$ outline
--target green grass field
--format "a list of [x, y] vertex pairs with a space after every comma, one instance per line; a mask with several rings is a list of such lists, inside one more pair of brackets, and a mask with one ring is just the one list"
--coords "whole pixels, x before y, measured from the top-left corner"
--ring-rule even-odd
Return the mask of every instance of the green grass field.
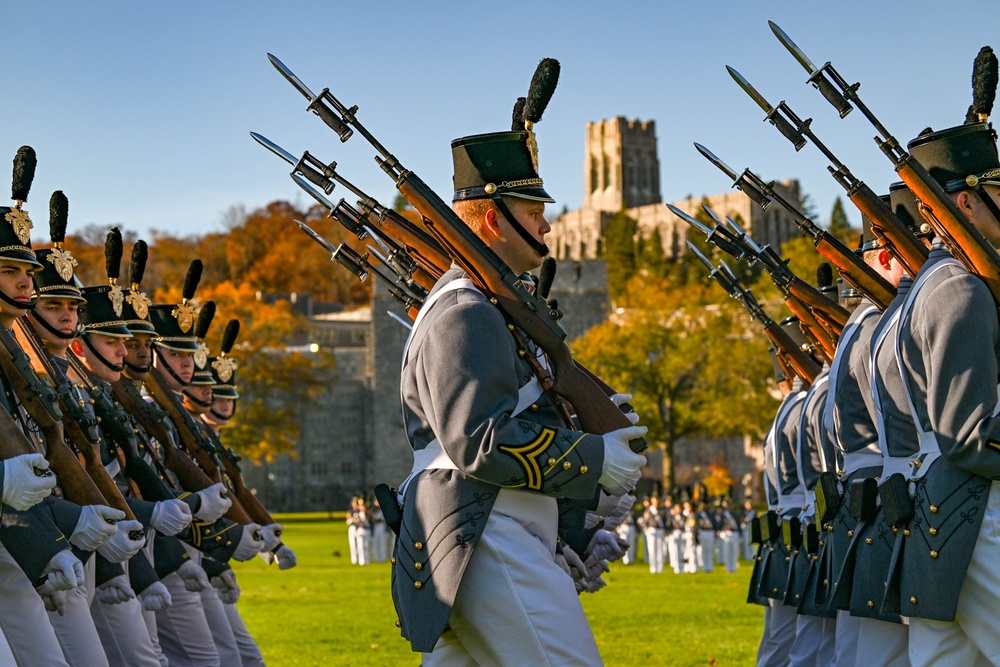
[[[374, 666], [419, 665], [420, 659], [399, 636], [389, 591], [390, 571], [388, 562], [361, 567], [351, 566], [344, 520], [331, 520], [324, 514], [301, 514], [276, 517], [285, 527], [284, 541], [297, 552], [299, 566], [283, 572], [260, 561], [234, 564], [243, 592], [238, 607], [271, 667], [327, 665]], [[650, 574], [642, 562], [626, 567], [616, 563], [605, 577], [609, 585], [597, 594], [585, 594], [583, 602], [606, 665], [752, 665], [762, 626], [762, 608], [744, 603], [750, 568], [744, 561], [738, 573], [730, 575], [722, 571], [699, 575]]]

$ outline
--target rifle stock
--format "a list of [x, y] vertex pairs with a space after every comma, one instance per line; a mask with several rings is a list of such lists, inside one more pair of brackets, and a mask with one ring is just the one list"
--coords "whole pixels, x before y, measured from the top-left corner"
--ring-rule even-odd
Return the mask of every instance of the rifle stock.
[[801, 301], [793, 296], [789, 296], [785, 301], [791, 311], [800, 321], [804, 333], [809, 338], [820, 355], [825, 358], [827, 362], [831, 362], [836, 350], [836, 343], [816, 318], [811, 310], [804, 305]]
[[886, 204], [864, 183], [857, 180], [847, 193], [850, 199], [864, 215], [870, 219], [873, 229], [891, 253], [896, 256], [910, 276], [915, 276], [927, 258], [929, 251], [909, 229], [899, 221]]
[[230, 486], [243, 507], [253, 520], [261, 526], [265, 526], [276, 523], [268, 511], [256, 496], [246, 485], [243, 479], [238, 456], [223, 445], [218, 435], [206, 425], [205, 430], [207, 437], [213, 440], [213, 443], [221, 454], [221, 459], [224, 472], [230, 482]]

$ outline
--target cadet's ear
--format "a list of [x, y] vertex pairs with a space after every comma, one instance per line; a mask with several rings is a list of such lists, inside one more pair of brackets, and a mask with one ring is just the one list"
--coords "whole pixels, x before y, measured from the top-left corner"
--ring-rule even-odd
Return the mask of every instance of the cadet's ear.
[[891, 262], [893, 258], [890, 252], [883, 248], [878, 251], [877, 259], [880, 265], [884, 270], [889, 270]]
[[491, 207], [484, 213], [484, 227], [488, 230], [491, 235], [498, 237], [500, 236], [500, 231], [497, 210]]
[[967, 217], [971, 217], [972, 207], [972, 190], [962, 190], [956, 195], [955, 200], [957, 206]]
[[74, 339], [70, 343], [70, 349], [78, 356], [82, 358], [83, 356], [83, 342], [79, 337]]

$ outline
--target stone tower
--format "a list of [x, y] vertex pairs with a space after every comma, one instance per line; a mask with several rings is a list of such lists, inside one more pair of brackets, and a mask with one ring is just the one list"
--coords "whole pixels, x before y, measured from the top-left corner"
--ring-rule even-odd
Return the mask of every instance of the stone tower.
[[659, 168], [654, 121], [629, 120], [620, 116], [611, 119], [588, 123], [587, 130], [584, 172], [584, 209], [613, 212], [661, 202]]

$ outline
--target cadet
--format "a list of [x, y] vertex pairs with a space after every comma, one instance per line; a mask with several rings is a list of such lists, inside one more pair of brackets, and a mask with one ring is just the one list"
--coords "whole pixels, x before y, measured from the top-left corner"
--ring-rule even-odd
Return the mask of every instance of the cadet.
[[[645, 433], [645, 428], [633, 426], [600, 436], [567, 429], [522, 356], [537, 354], [532, 346], [522, 352], [502, 315], [459, 268], [452, 268], [441, 278], [425, 302], [405, 348], [401, 384], [405, 430], [416, 455], [413, 470], [403, 486], [403, 521], [393, 569], [393, 595], [403, 632], [415, 650], [425, 652], [424, 664], [599, 664], [601, 659], [572, 582], [554, 561], [558, 521], [557, 498], [595, 499], [601, 486], [620, 495], [635, 483], [645, 459], [629, 450], [628, 441]], [[452, 141], [456, 213], [516, 275], [538, 267], [546, 254], [544, 204], [551, 201], [534, 166], [536, 154], [529, 146], [528, 133], [512, 131], [466, 137]]]

